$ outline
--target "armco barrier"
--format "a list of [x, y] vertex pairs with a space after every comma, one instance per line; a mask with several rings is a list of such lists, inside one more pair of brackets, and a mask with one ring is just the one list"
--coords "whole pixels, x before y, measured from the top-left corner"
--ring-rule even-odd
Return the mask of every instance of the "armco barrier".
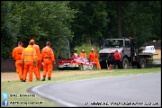
[[15, 60], [13, 59], [6, 59], [8, 60], [1, 61], [1, 72], [15, 72], [16, 71], [15, 66]]

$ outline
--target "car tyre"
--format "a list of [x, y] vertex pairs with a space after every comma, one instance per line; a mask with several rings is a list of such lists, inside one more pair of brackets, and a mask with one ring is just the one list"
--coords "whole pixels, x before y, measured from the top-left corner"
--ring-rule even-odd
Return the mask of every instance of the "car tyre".
[[79, 66], [79, 70], [84, 70], [83, 64], [80, 64]]

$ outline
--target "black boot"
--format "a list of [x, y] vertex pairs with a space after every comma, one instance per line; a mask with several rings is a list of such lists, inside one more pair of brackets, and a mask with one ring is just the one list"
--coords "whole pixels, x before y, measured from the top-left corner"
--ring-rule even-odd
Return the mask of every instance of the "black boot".
[[42, 81], [45, 81], [45, 77], [44, 75]]
[[51, 80], [51, 78], [48, 78], [48, 80]]

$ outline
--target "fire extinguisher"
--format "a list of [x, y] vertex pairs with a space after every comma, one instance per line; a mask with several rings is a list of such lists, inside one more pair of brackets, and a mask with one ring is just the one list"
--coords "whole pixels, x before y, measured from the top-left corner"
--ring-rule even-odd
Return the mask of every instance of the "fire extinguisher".
[[112, 64], [109, 65], [109, 70], [112, 70]]

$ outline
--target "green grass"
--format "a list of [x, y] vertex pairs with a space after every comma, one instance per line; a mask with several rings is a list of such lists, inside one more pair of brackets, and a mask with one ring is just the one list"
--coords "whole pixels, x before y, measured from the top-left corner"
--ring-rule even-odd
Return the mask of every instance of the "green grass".
[[[28, 89], [34, 86], [45, 84], [55, 83], [59, 82], [63, 82], [77, 80], [88, 79], [92, 78], [107, 77], [127, 75], [138, 74], [155, 73], [161, 72], [161, 68], [146, 68], [144, 69], [115, 69], [111, 71], [105, 70], [107, 69], [100, 71], [96, 70], [86, 71], [84, 72], [88, 72], [90, 73], [94, 71], [96, 71], [96, 73], [83, 75], [79, 75], [63, 76], [57, 76], [53, 77], [51, 81], [45, 80], [47, 81], [37, 81], [34, 79], [33, 78], [33, 82], [20, 82], [19, 80], [7, 82], [1, 82], [1, 95], [3, 91], [4, 92], [8, 92], [10, 96], [11, 95], [15, 94], [19, 96], [21, 94], [26, 94], [24, 95], [31, 94], [27, 92], [27, 88]], [[30, 106], [39, 107], [58, 107], [60, 106], [52, 102], [40, 97], [41, 96], [35, 95], [36, 97], [9, 97], [8, 99], [9, 103], [12, 102], [42, 102], [42, 104], [27, 104], [29, 105], [23, 104], [15, 104], [13, 105], [9, 104], [10, 107], [21, 107], [19, 106], [26, 107], [32, 107]], [[66, 71], [54, 71], [53, 74], [61, 72], [70, 72], [70, 70]], [[71, 71], [80, 72], [80, 71], [71, 70]]]

